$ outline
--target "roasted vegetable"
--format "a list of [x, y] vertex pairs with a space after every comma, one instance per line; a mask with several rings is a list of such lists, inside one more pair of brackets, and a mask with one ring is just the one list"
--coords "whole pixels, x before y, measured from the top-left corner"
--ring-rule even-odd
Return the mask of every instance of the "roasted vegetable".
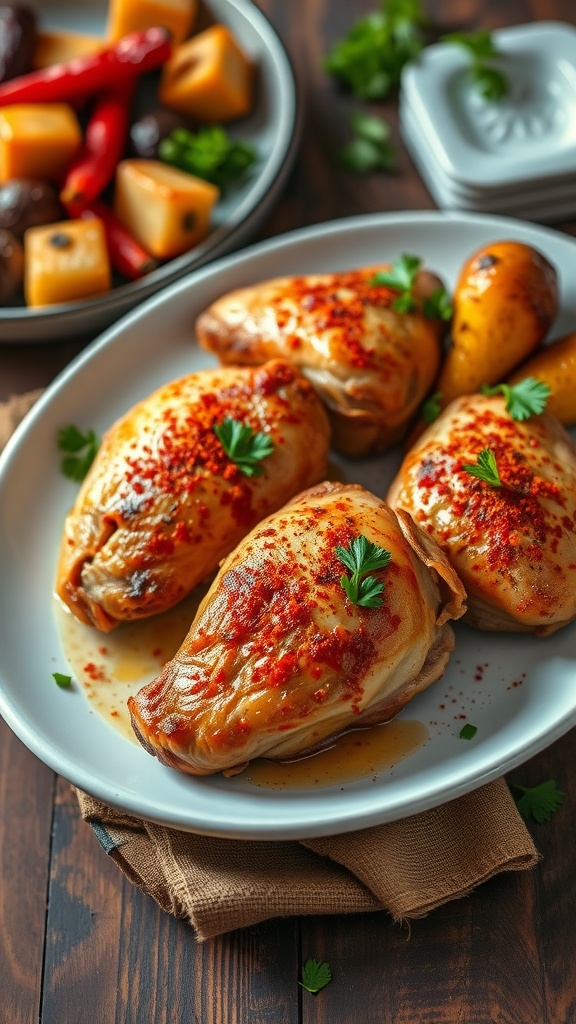
[[61, 220], [64, 216], [64, 212], [59, 201], [56, 188], [51, 183], [32, 178], [19, 178], [6, 181], [0, 188], [0, 229], [7, 229], [21, 239], [28, 228]]
[[71, 220], [29, 229], [24, 238], [25, 256], [25, 269], [24, 286], [26, 302], [31, 306], [41, 306], [83, 299], [106, 292], [110, 287], [110, 267], [103, 224], [94, 218], [85, 220]]
[[23, 272], [23, 250], [20, 242], [13, 233], [7, 230], [0, 230], [0, 303], [5, 304], [10, 301], [22, 284]]
[[36, 17], [34, 12], [29, 6], [14, 4], [0, 4], [0, 82], [4, 82], [21, 75], [29, 71], [36, 42]]
[[196, 17], [198, 6], [198, 0], [130, 0], [110, 0], [108, 7], [109, 12], [108, 16], [107, 35], [110, 40], [118, 40], [129, 33], [156, 26], [162, 26], [169, 31], [175, 44], [181, 43], [190, 32]]
[[196, 35], [175, 49], [173, 56], [164, 64], [158, 94], [161, 103], [207, 123], [221, 122], [247, 114], [252, 102], [253, 70], [252, 61], [240, 48], [234, 36], [226, 26], [217, 24]]
[[58, 181], [75, 153], [81, 147], [82, 137], [80, 125], [75, 112], [70, 105], [63, 103], [23, 103], [11, 105], [0, 111], [0, 181], [7, 181], [11, 179], [35, 177], [52, 181]]
[[117, 167], [114, 204], [116, 214], [121, 222], [143, 247], [157, 259], [166, 259], [179, 255], [200, 242], [208, 234], [212, 209], [220, 194], [218, 187], [191, 175], [168, 166], [160, 161], [134, 159], [121, 161]]
[[483, 383], [493, 384], [502, 380], [542, 342], [557, 313], [558, 303], [556, 270], [542, 254], [530, 246], [514, 241], [498, 241], [485, 246], [472, 255], [462, 267], [454, 294], [454, 314], [452, 328], [452, 344], [434, 390], [442, 393], [442, 403], [445, 407], [453, 398], [478, 391]]
[[547, 411], [553, 414], [565, 425], [576, 425], [576, 332], [572, 332], [546, 346], [533, 357], [522, 365], [509, 379], [508, 383], [513, 384], [525, 377], [534, 377], [548, 385], [552, 391], [547, 404]]

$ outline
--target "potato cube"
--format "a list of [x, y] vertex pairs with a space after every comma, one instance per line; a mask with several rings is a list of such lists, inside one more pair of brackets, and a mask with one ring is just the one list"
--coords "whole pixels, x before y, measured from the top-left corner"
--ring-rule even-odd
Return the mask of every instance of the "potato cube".
[[204, 239], [209, 230], [212, 209], [221, 193], [216, 186], [156, 160], [128, 159], [119, 163], [116, 175], [115, 198], [115, 211], [119, 219], [149, 253], [160, 259], [170, 258], [185, 252]]
[[252, 102], [253, 66], [252, 61], [241, 49], [229, 29], [223, 25], [216, 25], [205, 30], [175, 49], [173, 56], [164, 64], [158, 93], [161, 103], [204, 122], [223, 122], [246, 114], [250, 109]]
[[111, 273], [104, 229], [101, 221], [94, 218], [63, 221], [28, 229], [24, 236], [24, 288], [25, 300], [29, 306], [41, 306], [88, 298], [109, 291], [111, 283]]
[[32, 59], [32, 68], [36, 70], [45, 68], [58, 63], [67, 62], [74, 58], [102, 50], [107, 45], [104, 40], [95, 36], [68, 32], [42, 31], [37, 34], [35, 47]]
[[33, 178], [43, 180], [58, 181], [83, 141], [81, 131], [74, 109], [65, 104], [16, 104], [0, 109], [0, 182], [15, 178]]
[[180, 43], [189, 35], [197, 14], [198, 0], [110, 0], [107, 30], [109, 40], [114, 41], [131, 32], [162, 25], [171, 32], [175, 46]]

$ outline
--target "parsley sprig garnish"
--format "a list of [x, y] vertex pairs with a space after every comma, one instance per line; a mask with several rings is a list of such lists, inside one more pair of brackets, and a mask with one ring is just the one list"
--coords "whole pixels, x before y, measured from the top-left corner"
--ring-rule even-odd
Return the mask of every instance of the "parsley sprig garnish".
[[399, 293], [398, 298], [393, 301], [392, 308], [399, 312], [410, 312], [416, 308], [416, 302], [413, 295], [413, 290], [417, 274], [422, 264], [422, 260], [417, 256], [408, 254], [404, 254], [392, 264], [391, 269], [377, 272], [370, 281], [371, 285], [387, 287]]
[[328, 963], [324, 961], [319, 961], [311, 957], [304, 965], [302, 971], [302, 980], [297, 983], [311, 994], [315, 994], [328, 985], [332, 977], [331, 970]]
[[349, 599], [352, 603], [362, 607], [375, 608], [382, 606], [383, 600], [381, 596], [384, 591], [384, 584], [374, 577], [367, 574], [375, 570], [385, 568], [391, 560], [391, 553], [368, 540], [364, 535], [359, 535], [350, 542], [348, 548], [337, 546], [335, 550], [336, 557], [351, 573], [350, 577], [343, 575], [339, 581]]
[[[418, 272], [422, 265], [422, 258], [409, 254], [403, 254], [398, 260], [394, 262], [389, 270], [379, 271], [368, 282], [373, 286], [385, 286], [399, 293], [398, 298], [392, 302], [392, 308], [398, 312], [405, 313], [413, 311], [417, 308], [417, 303], [413, 293]], [[423, 303], [423, 311], [425, 316], [430, 319], [450, 319], [453, 311], [450, 297], [443, 287], [438, 287]]]
[[61, 688], [70, 688], [72, 681], [72, 676], [57, 672], [52, 673], [53, 678], [57, 685]]
[[425, 21], [421, 0], [382, 0], [380, 7], [353, 24], [348, 34], [332, 48], [324, 63], [325, 69], [356, 96], [366, 100], [384, 100], [398, 86], [402, 69], [407, 62], [417, 56], [424, 46], [424, 36], [422, 31]]
[[505, 409], [514, 420], [521, 421], [542, 413], [551, 394], [551, 390], [549, 386], [536, 378], [528, 377], [513, 385], [503, 383], [492, 386], [484, 384], [481, 389], [483, 395], [490, 396], [501, 394], [506, 398]]
[[511, 788], [523, 794], [516, 799], [517, 808], [524, 819], [531, 818], [539, 823], [550, 820], [551, 815], [557, 811], [565, 797], [565, 793], [559, 790], [555, 782], [551, 780], [532, 787], [525, 787], [511, 783]]
[[439, 416], [442, 410], [441, 401], [443, 396], [441, 392], [435, 392], [429, 396], [421, 406], [420, 414], [425, 423], [429, 425], [435, 421]]
[[490, 32], [483, 30], [476, 30], [469, 32], [452, 33], [442, 37], [442, 41], [455, 44], [465, 49], [470, 59], [469, 75], [472, 82], [483, 98], [491, 102], [496, 102], [503, 98], [509, 91], [508, 81], [504, 74], [489, 63], [502, 56], [495, 45]]
[[459, 734], [459, 738], [469, 740], [473, 739], [477, 732], [477, 727], [470, 723], [466, 723], [462, 728]]
[[476, 464], [464, 464], [462, 469], [470, 475], [476, 477], [494, 487], [500, 487], [502, 484], [499, 473], [495, 455], [491, 449], [485, 448], [479, 453]]
[[86, 475], [97, 453], [100, 443], [99, 439], [92, 429], [88, 429], [84, 435], [75, 425], [68, 425], [60, 430], [58, 434], [58, 448], [66, 454], [61, 461], [61, 471], [66, 477], [80, 483]]
[[222, 188], [242, 175], [256, 160], [256, 152], [250, 143], [242, 140], [232, 139], [222, 126], [205, 126], [195, 133], [184, 127], [176, 128], [159, 145], [159, 156], [162, 161], [210, 182]]
[[388, 171], [392, 169], [395, 159], [395, 154], [390, 139], [390, 128], [382, 118], [357, 112], [350, 115], [349, 121], [354, 137], [340, 152], [340, 160], [350, 170], [358, 174], [369, 173], [375, 171]]
[[237, 465], [238, 469], [248, 477], [257, 476], [263, 474], [263, 468], [260, 464], [261, 460], [272, 454], [274, 446], [272, 440], [267, 434], [256, 432], [248, 425], [232, 418], [226, 417], [221, 424], [214, 425], [213, 429], [229, 458]]

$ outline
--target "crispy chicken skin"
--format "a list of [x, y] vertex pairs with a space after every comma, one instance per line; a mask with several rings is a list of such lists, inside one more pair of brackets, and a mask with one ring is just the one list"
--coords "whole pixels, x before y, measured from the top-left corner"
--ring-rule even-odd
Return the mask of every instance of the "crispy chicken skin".
[[[550, 634], [576, 618], [576, 447], [557, 419], [546, 413], [518, 423], [506, 412], [504, 398], [473, 395], [454, 400], [407, 455], [386, 497], [395, 509], [405, 509], [439, 542], [464, 584], [468, 597], [467, 621], [480, 629]], [[464, 464], [474, 464], [484, 447], [494, 452], [502, 486], [495, 487], [463, 471]]]
[[[158, 677], [128, 700], [134, 730], [146, 749], [164, 763], [196, 776], [237, 769], [259, 756], [282, 760], [312, 752], [332, 737], [352, 727], [375, 724], [393, 717], [411, 698], [441, 676], [453, 646], [453, 632], [447, 620], [461, 616], [465, 591], [439, 548], [402, 511], [397, 516], [382, 501], [358, 485], [324, 483], [306, 491], [258, 525], [223, 563], [180, 649]], [[381, 607], [363, 608], [351, 603], [339, 581], [345, 570], [335, 553], [336, 546], [346, 547], [360, 534], [391, 552], [390, 565], [372, 574], [386, 584]]]
[[[368, 282], [382, 266], [337, 273], [276, 279], [229, 293], [212, 304], [197, 320], [196, 331], [200, 344], [216, 354], [224, 364], [257, 364], [274, 357], [286, 358], [310, 379], [327, 408], [332, 422], [334, 447], [347, 455], [360, 456], [386, 450], [402, 436], [409, 422], [434, 381], [439, 366], [443, 328], [441, 321], [429, 319], [418, 309], [404, 314], [392, 308], [399, 292]], [[442, 282], [428, 271], [419, 271], [413, 293], [420, 305]]]
[[[301, 490], [326, 476], [330, 431], [327, 416], [311, 385], [286, 362], [278, 359], [258, 368], [224, 368], [202, 371], [167, 384], [134, 407], [110, 428], [65, 524], [56, 584], [57, 593], [78, 619], [107, 632], [122, 621], [147, 617], [172, 607], [211, 573], [256, 523]], [[212, 428], [229, 417], [271, 437], [274, 450], [260, 462], [263, 474], [247, 477], [228, 456]]]

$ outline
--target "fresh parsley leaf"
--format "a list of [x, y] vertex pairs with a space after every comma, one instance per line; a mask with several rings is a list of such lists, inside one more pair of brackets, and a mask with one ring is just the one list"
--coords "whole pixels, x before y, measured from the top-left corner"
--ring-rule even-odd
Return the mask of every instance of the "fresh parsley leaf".
[[458, 736], [462, 739], [469, 740], [473, 739], [477, 732], [477, 727], [470, 723], [466, 723], [462, 728]]
[[313, 958], [309, 958], [302, 969], [302, 980], [297, 983], [311, 994], [315, 994], [328, 985], [332, 978], [331, 970], [328, 963], [324, 961], [319, 961]]
[[61, 471], [67, 477], [77, 482], [81, 482], [90, 468], [100, 446], [100, 442], [93, 429], [88, 429], [84, 435], [75, 425], [68, 425], [59, 431], [57, 444], [60, 450], [67, 453], [61, 461]]
[[340, 151], [340, 159], [342, 163], [355, 173], [362, 174], [379, 170], [388, 171], [393, 167], [395, 158], [394, 150], [389, 140], [390, 136], [390, 130], [386, 122], [381, 118], [364, 114], [356, 111], [350, 117], [350, 125], [355, 137]]
[[544, 410], [551, 393], [549, 386], [536, 378], [528, 377], [520, 381], [516, 385], [498, 384], [492, 387], [486, 384], [481, 387], [482, 394], [489, 396], [501, 394], [506, 398], [505, 408], [512, 418], [519, 421], [526, 420], [532, 416], [541, 414]]
[[69, 688], [72, 682], [72, 678], [70, 675], [66, 675], [59, 672], [51, 673], [57, 685], [61, 688]]
[[336, 557], [351, 573], [350, 577], [343, 575], [340, 580], [340, 584], [351, 602], [359, 606], [373, 608], [380, 607], [383, 603], [382, 595], [384, 591], [384, 583], [367, 574], [375, 570], [385, 568], [391, 560], [391, 553], [368, 540], [364, 535], [359, 535], [350, 542], [348, 548], [337, 546], [335, 550]]
[[512, 788], [520, 792], [522, 796], [516, 799], [517, 806], [520, 813], [525, 819], [531, 818], [540, 823], [549, 820], [552, 814], [556, 812], [565, 798], [565, 793], [559, 790], [554, 781], [551, 780], [532, 787], [525, 787], [513, 784]]
[[424, 314], [428, 319], [448, 321], [452, 318], [453, 312], [453, 306], [451, 296], [444, 287], [438, 286], [429, 297], [424, 300], [423, 307]]
[[346, 37], [336, 44], [325, 59], [324, 66], [341, 84], [359, 98], [367, 100], [385, 100], [399, 84], [401, 72], [406, 63], [417, 56], [424, 46], [424, 37], [422, 31], [425, 21], [421, 0], [382, 0], [380, 8], [354, 23]]
[[374, 286], [384, 286], [400, 293], [398, 298], [392, 304], [392, 308], [399, 312], [409, 312], [415, 308], [416, 304], [412, 293], [415, 282], [416, 276], [422, 264], [422, 260], [415, 255], [404, 254], [394, 263], [389, 271], [379, 271], [371, 278], [369, 283]]
[[427, 398], [421, 407], [420, 414], [425, 423], [429, 425], [437, 419], [442, 410], [441, 404], [442, 396], [442, 392], [435, 392]]
[[509, 91], [508, 81], [503, 73], [485, 62], [498, 59], [501, 55], [494, 43], [490, 32], [483, 30], [477, 30], [471, 32], [453, 33], [442, 37], [442, 41], [455, 44], [465, 49], [470, 59], [469, 75], [472, 82], [481, 95], [490, 102], [496, 102], [503, 98]]
[[467, 464], [463, 465], [464, 471], [473, 476], [478, 478], [494, 487], [500, 487], [502, 484], [499, 474], [496, 459], [494, 452], [490, 449], [485, 448], [480, 452], [476, 464]]
[[180, 169], [210, 182], [222, 188], [243, 174], [256, 160], [256, 152], [253, 146], [246, 141], [231, 139], [223, 126], [207, 126], [194, 133], [184, 127], [175, 129], [159, 145], [159, 155], [161, 160]]
[[257, 476], [263, 474], [263, 468], [260, 464], [261, 460], [272, 454], [274, 446], [270, 437], [263, 433], [254, 431], [250, 426], [227, 416], [222, 423], [213, 427], [214, 432], [220, 441], [228, 457], [237, 465], [239, 470], [248, 477]]

